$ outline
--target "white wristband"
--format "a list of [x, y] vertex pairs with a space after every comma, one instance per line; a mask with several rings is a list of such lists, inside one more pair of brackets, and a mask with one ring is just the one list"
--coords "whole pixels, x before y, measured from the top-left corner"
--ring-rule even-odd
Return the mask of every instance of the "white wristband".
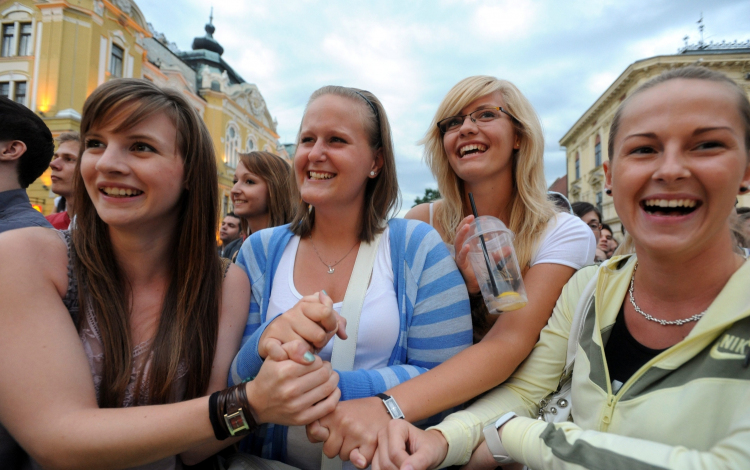
[[503, 415], [493, 423], [486, 425], [483, 431], [488, 448], [496, 462], [500, 464], [507, 464], [515, 462], [508, 454], [501, 441], [499, 436], [498, 429], [509, 421], [518, 415], [512, 411]]

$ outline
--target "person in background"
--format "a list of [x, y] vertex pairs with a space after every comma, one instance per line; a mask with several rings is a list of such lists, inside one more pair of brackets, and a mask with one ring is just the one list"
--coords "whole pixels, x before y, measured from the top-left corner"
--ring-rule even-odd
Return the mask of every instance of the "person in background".
[[280, 157], [269, 152], [259, 151], [239, 154], [239, 162], [235, 171], [234, 182], [231, 192], [234, 214], [241, 219], [241, 234], [243, 240], [251, 234], [266, 228], [279, 226], [291, 222], [294, 214], [292, 202], [292, 189], [291, 182], [292, 174], [290, 165]]
[[[737, 470], [750, 468], [750, 263], [736, 252], [729, 222], [736, 196], [747, 192], [750, 185], [750, 103], [744, 89], [729, 77], [703, 66], [672, 69], [642, 85], [628, 96], [615, 113], [611, 123], [607, 162], [603, 163], [606, 187], [612, 191], [614, 206], [635, 247], [634, 255], [616, 256], [601, 265], [581, 269], [566, 286], [532, 354], [508, 381], [428, 432], [411, 428], [401, 420], [392, 421], [393, 445], [378, 449], [379, 462], [373, 463], [373, 470], [401, 468], [417, 470], [466, 464], [470, 470], [493, 469], [514, 460], [535, 470], [612, 469]], [[577, 351], [572, 376], [572, 421], [552, 423], [537, 419], [538, 403], [557, 389], [566, 364], [569, 337], [573, 335]], [[574, 315], [587, 286], [593, 289], [593, 302], [582, 310], [581, 331], [571, 331]]]
[[222, 258], [226, 258], [233, 260], [243, 241], [241, 234], [241, 219], [232, 212], [229, 212], [222, 221], [219, 233], [219, 237], [222, 243], [221, 247], [219, 247], [219, 254]]
[[24, 106], [4, 97], [0, 97], [0, 233], [8, 230], [36, 226], [51, 228], [52, 226], [41, 213], [33, 208], [26, 193], [26, 188], [45, 172], [51, 160], [54, 150], [54, 142], [50, 131], [40, 117]]
[[602, 251], [603, 251], [607, 259], [611, 258], [616, 248], [616, 240], [613, 244], [614, 239], [611, 228], [608, 224], [601, 223], [601, 233], [598, 244], [597, 248]]
[[54, 154], [52, 162], [50, 164], [52, 185], [51, 190], [63, 198], [65, 210], [46, 216], [46, 219], [51, 223], [54, 228], [61, 230], [67, 230], [71, 222], [71, 214], [73, 214], [74, 201], [73, 196], [73, 184], [75, 177], [75, 171], [81, 145], [80, 136], [77, 132], [68, 132], [60, 135], [57, 139], [58, 147]]
[[[574, 214], [580, 218], [592, 231], [598, 242], [601, 238], [602, 219], [601, 214], [597, 208], [588, 202], [579, 201], [573, 203], [572, 207]], [[597, 263], [608, 259], [604, 251], [597, 245], [595, 260]]]

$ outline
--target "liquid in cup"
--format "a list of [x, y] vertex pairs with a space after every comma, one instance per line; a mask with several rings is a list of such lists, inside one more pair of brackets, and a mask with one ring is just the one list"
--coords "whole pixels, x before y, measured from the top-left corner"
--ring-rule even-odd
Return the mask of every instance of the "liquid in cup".
[[519, 309], [527, 305], [527, 297], [516, 255], [513, 245], [514, 234], [498, 219], [490, 216], [479, 216], [471, 223], [469, 233], [464, 243], [470, 246], [468, 256], [480, 287], [481, 292], [489, 313], [494, 314]]

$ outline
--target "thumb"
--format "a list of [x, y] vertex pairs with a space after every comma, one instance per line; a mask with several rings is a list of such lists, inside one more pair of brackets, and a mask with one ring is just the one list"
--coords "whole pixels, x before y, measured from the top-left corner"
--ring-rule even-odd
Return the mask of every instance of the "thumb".
[[310, 350], [310, 345], [305, 341], [297, 339], [286, 343], [280, 346], [284, 353], [287, 359], [290, 359], [302, 365], [309, 365], [316, 359]]
[[278, 362], [288, 360], [289, 356], [279, 340], [275, 338], [268, 338], [266, 342], [267, 360], [268, 359]]

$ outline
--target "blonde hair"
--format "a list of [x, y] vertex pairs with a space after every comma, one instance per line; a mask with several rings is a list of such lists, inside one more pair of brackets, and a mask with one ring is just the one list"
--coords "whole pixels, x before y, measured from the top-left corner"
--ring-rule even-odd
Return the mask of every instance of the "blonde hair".
[[516, 118], [513, 122], [521, 146], [513, 153], [513, 185], [511, 193], [509, 227], [515, 234], [514, 246], [522, 269], [530, 263], [533, 252], [550, 219], [555, 213], [554, 207], [547, 197], [547, 189], [543, 169], [544, 139], [540, 121], [531, 104], [512, 83], [489, 76], [473, 76], [462, 80], [449, 91], [438, 108], [428, 131], [419, 143], [424, 145], [424, 158], [437, 181], [442, 200], [436, 211], [436, 219], [443, 229], [445, 243], [453, 243], [459, 223], [465, 216], [464, 209], [467, 205], [464, 200], [463, 182], [453, 171], [444, 147], [443, 136], [436, 125], [440, 120], [459, 114], [463, 108], [476, 99], [497, 92], [502, 94], [508, 112]]

